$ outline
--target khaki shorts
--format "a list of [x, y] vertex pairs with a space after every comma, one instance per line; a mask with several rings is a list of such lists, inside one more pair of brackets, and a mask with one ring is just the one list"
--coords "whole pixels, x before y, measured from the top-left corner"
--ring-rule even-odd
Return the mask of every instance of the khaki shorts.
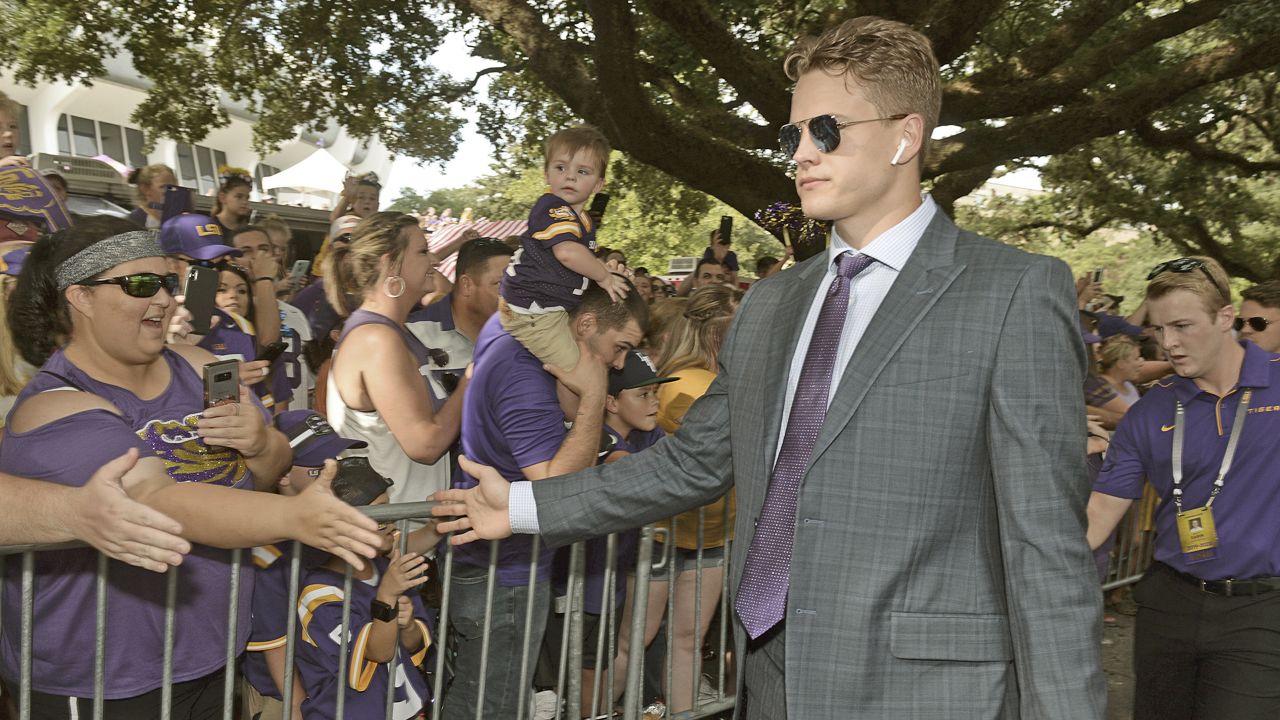
[[242, 717], [246, 720], [284, 720], [283, 703], [279, 700], [261, 695], [248, 680], [242, 677], [241, 682], [242, 704]]
[[499, 303], [499, 314], [502, 327], [543, 363], [570, 370], [578, 364], [579, 349], [569, 325], [568, 313], [563, 310], [532, 314], [514, 311], [501, 297]]

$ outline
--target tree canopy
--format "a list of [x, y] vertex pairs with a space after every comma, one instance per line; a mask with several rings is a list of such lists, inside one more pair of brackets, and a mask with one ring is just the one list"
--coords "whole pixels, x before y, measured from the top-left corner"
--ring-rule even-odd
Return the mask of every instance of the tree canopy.
[[[3, 60], [23, 80], [99, 77], [104, 56], [125, 48], [154, 87], [135, 119], [153, 132], [193, 140], [226, 119], [216, 102], [221, 90], [259, 112], [258, 141], [267, 146], [291, 136], [297, 127], [336, 119], [357, 135], [378, 133], [391, 150], [431, 161], [450, 156], [464, 108], [503, 152], [519, 153], [552, 129], [578, 120], [596, 124], [627, 157], [750, 214], [772, 202], [795, 199], [786, 161], [775, 149], [777, 127], [789, 120], [789, 85], [779, 61], [798, 35], [815, 33], [846, 17], [873, 14], [905, 21], [930, 36], [944, 70], [943, 122], [957, 131], [933, 144], [924, 173], [945, 209], [1001, 169], [1042, 163], [1073, 185], [1102, 171], [1113, 184], [1086, 182], [1070, 198], [1077, 219], [1153, 223], [1174, 242], [1208, 252], [1216, 242], [1225, 261], [1275, 273], [1276, 254], [1236, 251], [1258, 205], [1235, 200], [1272, 196], [1277, 154], [1275, 79], [1280, 11], [1272, 0], [810, 0], [803, 2], [724, 0], [348, 0], [344, 2], [253, 0], [1, 0], [7, 7], [0, 20], [11, 50]], [[428, 61], [447, 32], [465, 32], [475, 56], [492, 61], [488, 91], [481, 97], [474, 82], [452, 82]], [[1230, 203], [1204, 197], [1203, 209], [1216, 211], [1196, 228], [1187, 194], [1210, 195], [1225, 187], [1198, 185], [1228, 178]]]

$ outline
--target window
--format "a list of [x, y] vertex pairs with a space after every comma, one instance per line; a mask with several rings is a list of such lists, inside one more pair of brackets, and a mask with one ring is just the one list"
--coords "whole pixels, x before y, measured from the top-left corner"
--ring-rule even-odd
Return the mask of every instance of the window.
[[92, 119], [61, 114], [57, 124], [57, 141], [59, 154], [93, 157], [103, 153], [120, 162], [140, 168], [148, 163], [144, 152], [145, 136], [140, 130], [105, 122], [97, 122]]
[[138, 129], [126, 127], [124, 131], [127, 142], [128, 150], [128, 156], [127, 163], [131, 166], [137, 168], [144, 167], [147, 163], [147, 159], [144, 153], [145, 141], [143, 133]]
[[220, 168], [228, 165], [226, 155], [223, 151], [217, 150], [213, 150], [215, 169]]
[[209, 148], [202, 146], [196, 146], [196, 153], [200, 174], [200, 192], [205, 193], [218, 190], [220, 186], [216, 171], [216, 167], [213, 165], [212, 154]]
[[120, 126], [111, 123], [99, 122], [99, 136], [101, 140], [102, 153], [122, 163], [127, 159], [124, 148], [124, 139]]
[[265, 177], [271, 176], [280, 172], [278, 168], [260, 162], [255, 169], [255, 189], [261, 194], [265, 194], [277, 199], [279, 194], [279, 189], [264, 190], [262, 186], [262, 182]]
[[59, 116], [57, 127], [57, 132], [58, 152], [62, 155], [71, 155], [71, 147], [70, 134], [68, 124], [68, 117], [65, 113]]
[[199, 183], [196, 168], [195, 158], [192, 145], [185, 143], [176, 143], [176, 152], [178, 163], [178, 180], [183, 187], [197, 187]]
[[98, 140], [94, 120], [72, 116], [72, 137], [74, 154], [78, 156], [93, 157], [99, 155]]
[[29, 128], [29, 116], [27, 106], [20, 104], [16, 104], [18, 111], [18, 116], [16, 119], [19, 125], [19, 135], [16, 150], [17, 154], [21, 156], [27, 156], [31, 154], [31, 148]]

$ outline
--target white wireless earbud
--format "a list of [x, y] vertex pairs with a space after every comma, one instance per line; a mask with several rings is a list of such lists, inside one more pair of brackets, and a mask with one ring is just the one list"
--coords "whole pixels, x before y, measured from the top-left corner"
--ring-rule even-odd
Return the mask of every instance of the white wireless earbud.
[[890, 163], [891, 166], [896, 166], [901, 158], [901, 157], [907, 146], [908, 142], [906, 139], [902, 139], [900, 142], [896, 152]]

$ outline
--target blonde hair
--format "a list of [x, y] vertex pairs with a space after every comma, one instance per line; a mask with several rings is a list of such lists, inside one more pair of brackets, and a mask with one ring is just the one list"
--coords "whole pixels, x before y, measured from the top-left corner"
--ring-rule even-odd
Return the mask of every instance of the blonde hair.
[[1184, 259], [1200, 262], [1200, 267], [1193, 267], [1190, 271], [1184, 272], [1165, 270], [1149, 281], [1145, 291], [1146, 300], [1154, 300], [1165, 296], [1172, 292], [1180, 290], [1192, 293], [1200, 297], [1208, 313], [1213, 316], [1223, 307], [1232, 304], [1228, 275], [1219, 263], [1211, 258], [1202, 256], [1192, 256]]
[[665, 375], [689, 368], [700, 368], [715, 371], [716, 361], [726, 332], [743, 294], [741, 290], [721, 285], [699, 288], [689, 296], [683, 312], [672, 320], [658, 358], [659, 373]]
[[167, 173], [176, 179], [176, 174], [170, 166], [160, 163], [145, 166], [135, 170], [129, 176], [129, 183], [135, 185], [135, 201], [139, 207], [145, 207], [148, 202], [143, 191], [143, 187], [153, 187], [158, 179], [162, 174]]
[[351, 243], [337, 244], [330, 248], [324, 270], [326, 300], [343, 318], [362, 302], [365, 294], [376, 284], [381, 272], [379, 265], [382, 256], [388, 255], [391, 268], [399, 267], [408, 243], [406, 232], [409, 227], [417, 228], [417, 221], [413, 216], [393, 211], [377, 212], [363, 220], [353, 229]]
[[558, 151], [564, 151], [571, 157], [581, 150], [586, 149], [599, 161], [599, 171], [602, 179], [605, 175], [609, 160], [611, 149], [608, 139], [595, 127], [588, 125], [581, 125], [560, 130], [549, 137], [545, 142], [544, 155], [544, 171], [548, 168], [552, 158]]
[[941, 103], [941, 82], [939, 66], [930, 41], [927, 37], [905, 24], [872, 16], [864, 16], [847, 20], [816, 37], [810, 36], [799, 39], [784, 59], [784, 72], [793, 82], [809, 71], [818, 69], [833, 75], [844, 75], [852, 78], [882, 115], [919, 113], [925, 122], [920, 158], [923, 165], [929, 139], [938, 122]]
[[1105, 372], [1132, 355], [1140, 355], [1140, 349], [1137, 343], [1127, 336], [1120, 335], [1108, 339], [1100, 347], [1097, 353], [1097, 361], [1100, 372]]
[[292, 231], [289, 225], [275, 213], [272, 213], [258, 223], [258, 227], [270, 234], [283, 235], [288, 240], [292, 240]]

